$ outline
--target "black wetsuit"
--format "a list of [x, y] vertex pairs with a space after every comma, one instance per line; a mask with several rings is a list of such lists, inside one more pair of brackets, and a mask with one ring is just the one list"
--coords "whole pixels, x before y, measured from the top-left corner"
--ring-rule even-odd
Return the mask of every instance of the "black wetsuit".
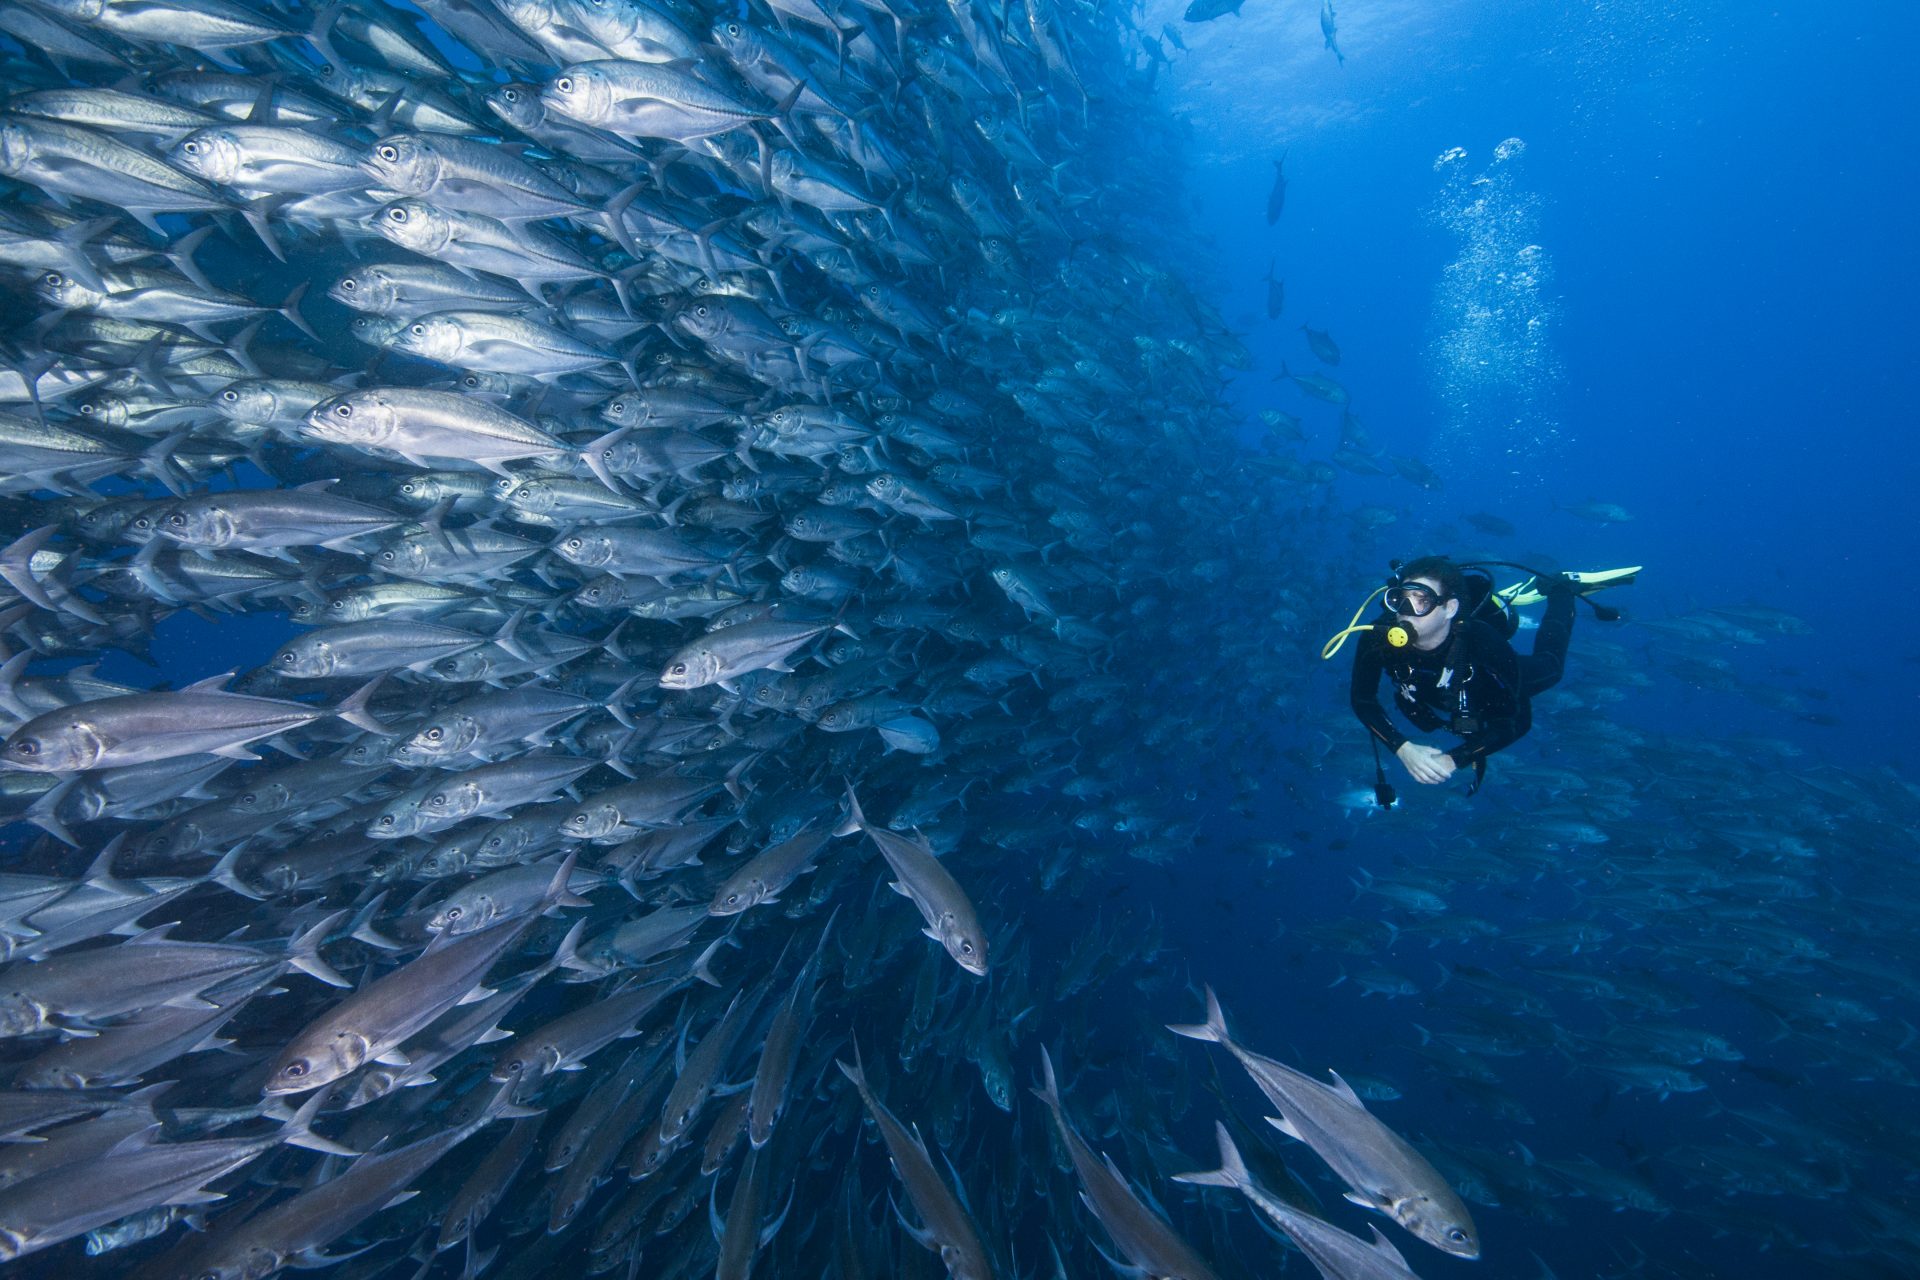
[[1387, 648], [1376, 632], [1365, 635], [1356, 652], [1350, 692], [1352, 711], [1380, 743], [1395, 751], [1409, 739], [1397, 730], [1377, 697], [1380, 677], [1384, 674], [1395, 683], [1395, 704], [1407, 719], [1426, 732], [1448, 727], [1465, 740], [1447, 753], [1458, 767], [1471, 767], [1525, 735], [1531, 727], [1530, 698], [1559, 682], [1571, 636], [1575, 597], [1570, 589], [1551, 594], [1531, 655], [1520, 657], [1497, 627], [1480, 620], [1457, 621], [1446, 640], [1432, 650]]

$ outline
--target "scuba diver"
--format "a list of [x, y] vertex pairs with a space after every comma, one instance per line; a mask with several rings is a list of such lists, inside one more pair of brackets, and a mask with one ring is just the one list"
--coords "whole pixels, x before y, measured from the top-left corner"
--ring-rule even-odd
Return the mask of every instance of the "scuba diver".
[[[1497, 591], [1481, 564], [1459, 565], [1442, 556], [1428, 556], [1403, 564], [1395, 562], [1393, 575], [1380, 591], [1388, 610], [1367, 625], [1351, 625], [1328, 643], [1322, 657], [1332, 657], [1349, 634], [1364, 633], [1357, 646], [1350, 687], [1351, 709], [1370, 733], [1376, 762], [1376, 799], [1385, 808], [1395, 802], [1378, 755], [1381, 743], [1391, 750], [1415, 780], [1425, 784], [1445, 783], [1460, 769], [1471, 767], [1476, 775], [1468, 795], [1484, 781], [1486, 758], [1523, 737], [1531, 727], [1531, 698], [1560, 682], [1572, 631], [1576, 601], [1588, 591], [1632, 582], [1639, 567], [1588, 574], [1533, 574], [1528, 580]], [[1396, 728], [1377, 696], [1382, 674], [1393, 680], [1395, 704], [1410, 723], [1428, 732], [1449, 728], [1463, 740], [1449, 750], [1414, 741]], [[1531, 654], [1520, 656], [1509, 642], [1519, 623], [1515, 607], [1544, 599], [1547, 605]], [[1600, 620], [1616, 620], [1619, 614], [1588, 601]], [[1355, 624], [1374, 596], [1355, 614]]]

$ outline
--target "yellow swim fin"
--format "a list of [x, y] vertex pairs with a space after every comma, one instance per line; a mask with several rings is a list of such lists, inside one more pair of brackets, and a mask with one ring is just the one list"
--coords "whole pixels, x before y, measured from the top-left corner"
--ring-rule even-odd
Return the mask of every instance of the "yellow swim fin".
[[[1579, 594], [1585, 595], [1606, 588], [1633, 584], [1643, 565], [1600, 571], [1568, 572], [1563, 575], [1575, 584]], [[1535, 579], [1530, 578], [1498, 591], [1498, 596], [1509, 607], [1519, 607], [1543, 601], [1546, 597], [1535, 588]]]

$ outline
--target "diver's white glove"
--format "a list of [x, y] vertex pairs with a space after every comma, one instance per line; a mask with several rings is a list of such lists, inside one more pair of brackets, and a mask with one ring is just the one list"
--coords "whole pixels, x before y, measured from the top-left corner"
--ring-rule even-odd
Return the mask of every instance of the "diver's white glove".
[[1455, 771], [1456, 765], [1449, 755], [1437, 748], [1409, 741], [1400, 746], [1395, 753], [1414, 780], [1426, 784], [1438, 784], [1446, 781]]

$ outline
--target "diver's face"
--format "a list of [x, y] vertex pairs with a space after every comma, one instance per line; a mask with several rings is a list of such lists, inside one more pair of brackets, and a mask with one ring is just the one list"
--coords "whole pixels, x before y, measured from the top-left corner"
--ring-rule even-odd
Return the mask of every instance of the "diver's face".
[[1439, 583], [1431, 578], [1421, 577], [1407, 580], [1404, 584], [1410, 603], [1417, 608], [1424, 606], [1430, 601], [1445, 601], [1427, 609], [1423, 615], [1400, 613], [1400, 619], [1415, 631], [1415, 647], [1423, 650], [1436, 647], [1448, 633], [1460, 606], [1456, 598], [1446, 597]]

